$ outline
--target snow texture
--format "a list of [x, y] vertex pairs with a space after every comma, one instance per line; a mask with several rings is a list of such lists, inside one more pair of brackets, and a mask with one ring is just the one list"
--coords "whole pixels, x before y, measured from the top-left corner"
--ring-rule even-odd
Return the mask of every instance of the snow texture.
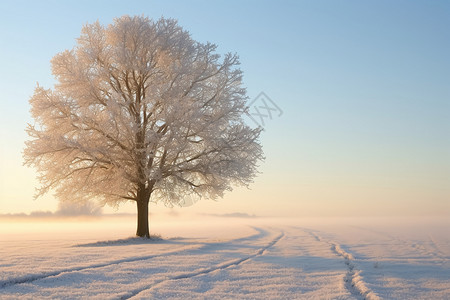
[[399, 219], [379, 220], [317, 220], [289, 221], [285, 220], [210, 218], [201, 221], [156, 223], [154, 229], [164, 234], [150, 239], [132, 238], [124, 239], [125, 231], [122, 220], [101, 225], [94, 222], [63, 227], [36, 223], [32, 231], [19, 228], [14, 222], [3, 223], [0, 232], [0, 299], [80, 298], [88, 299], [216, 299], [220, 298], [233, 299], [448, 299], [450, 295], [450, 239], [449, 234], [450, 224], [449, 220], [411, 220]]

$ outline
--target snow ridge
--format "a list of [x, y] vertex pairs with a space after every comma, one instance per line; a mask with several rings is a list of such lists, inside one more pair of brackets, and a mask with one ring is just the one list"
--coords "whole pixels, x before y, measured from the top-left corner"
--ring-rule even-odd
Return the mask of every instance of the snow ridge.
[[425, 256], [433, 257], [441, 260], [442, 263], [447, 263], [450, 259], [450, 257], [446, 255], [444, 251], [441, 250], [438, 244], [435, 240], [432, 235], [428, 234], [428, 239], [429, 239], [428, 243], [421, 241], [413, 242], [415, 241], [408, 241], [395, 235], [380, 231], [359, 226], [351, 226], [357, 229], [369, 232], [374, 233], [382, 237], [385, 237], [391, 240], [402, 244], [409, 248], [413, 249], [419, 254]]
[[363, 299], [372, 300], [379, 300], [380, 298], [372, 291], [368, 288], [363, 280], [363, 277], [360, 275], [361, 271], [359, 270], [355, 270], [355, 266], [353, 262], [354, 258], [353, 255], [347, 252], [341, 248], [339, 244], [331, 243], [331, 250], [339, 256], [343, 257], [347, 266], [348, 270], [346, 275], [344, 278], [346, 285], [347, 289], [354, 294], [361, 295]]
[[354, 263], [354, 256], [350, 253], [346, 252], [338, 243], [326, 241], [317, 235], [313, 232], [309, 230], [304, 230], [308, 233], [318, 241], [323, 242], [330, 244], [332, 250], [335, 254], [344, 258], [346, 264], [348, 269], [346, 274], [344, 278], [346, 288], [351, 293], [355, 295], [360, 297], [365, 300], [380, 300], [380, 298], [371, 290], [367, 287], [361, 275], [361, 270], [356, 270], [356, 267]]
[[[164, 253], [142, 256], [124, 258], [107, 262], [75, 267], [34, 274], [28, 274], [23, 276], [1, 280], [0, 281], [0, 290], [7, 287], [17, 285], [17, 284], [28, 283], [54, 276], [57, 276], [64, 273], [76, 272], [90, 269], [94, 269], [131, 262], [141, 261], [161, 257], [172, 255], [176, 255], [182, 252], [186, 252], [193, 251], [212, 246], [222, 244], [222, 242], [211, 244], [197, 244], [170, 251]], [[116, 244], [121, 244], [126, 245], [125, 241], [132, 244], [141, 243], [142, 238], [130, 238], [130, 239], [114, 241], [100, 242], [89, 244], [85, 244], [75, 245], [75, 247], [83, 247], [112, 246]], [[268, 235], [267, 231], [260, 228], [252, 227], [258, 233], [243, 238], [233, 239], [227, 242], [235, 241], [236, 242], [251, 239], [258, 239]], [[156, 240], [156, 242], [160, 242], [160, 240]]]
[[275, 245], [278, 241], [284, 237], [284, 232], [281, 232], [278, 236], [273, 239], [270, 243], [261, 248], [252, 255], [237, 259], [232, 260], [207, 268], [203, 268], [189, 272], [170, 277], [154, 282], [150, 285], [147, 285], [131, 291], [117, 298], [122, 300], [129, 299], [136, 296], [142, 292], [150, 290], [163, 283], [169, 281], [175, 280], [186, 279], [201, 275], [207, 274], [212, 272], [222, 270], [230, 267], [237, 266], [241, 264], [258, 256], [263, 255], [266, 250]]
[[0, 281], [0, 289], [18, 284], [27, 283], [46, 278], [59, 275], [63, 273], [74, 272], [90, 269], [94, 269], [129, 262], [133, 262], [142, 260], [146, 260], [162, 256], [177, 254], [182, 251], [186, 251], [203, 247], [203, 244], [198, 246], [185, 249], [172, 251], [168, 253], [159, 254], [137, 257], [126, 258], [107, 262], [104, 263], [94, 264], [86, 266], [82, 266], [54, 271], [37, 274], [30, 274], [20, 277], [12, 278]]

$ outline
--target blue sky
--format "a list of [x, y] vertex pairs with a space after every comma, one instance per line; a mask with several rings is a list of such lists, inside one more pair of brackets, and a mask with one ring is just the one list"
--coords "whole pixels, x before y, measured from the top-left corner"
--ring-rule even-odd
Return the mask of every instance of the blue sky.
[[53, 85], [49, 61], [56, 53], [74, 46], [83, 24], [99, 21], [105, 24], [124, 14], [174, 18], [199, 41], [217, 43], [219, 53], [234, 52], [239, 54], [250, 101], [263, 90], [283, 111], [283, 115], [267, 122], [262, 138], [266, 159], [261, 168], [262, 174], [256, 179], [251, 191], [238, 188], [219, 202], [205, 201], [187, 209], [202, 212], [227, 212], [240, 211], [265, 215], [313, 216], [320, 215], [450, 215], [450, 36], [450, 3], [446, 1], [152, 1], [39, 1], [0, 1], [0, 88], [2, 92], [0, 106], [1, 135], [0, 214], [56, 209], [56, 202], [51, 195], [33, 202], [32, 196], [35, 185], [33, 170], [22, 167], [21, 153], [26, 136], [23, 129], [30, 120], [28, 100], [37, 82], [46, 87]]

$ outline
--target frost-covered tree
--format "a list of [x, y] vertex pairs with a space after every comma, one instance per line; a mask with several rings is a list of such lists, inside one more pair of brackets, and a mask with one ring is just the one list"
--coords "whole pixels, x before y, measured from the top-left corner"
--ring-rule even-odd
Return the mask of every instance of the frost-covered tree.
[[52, 190], [60, 200], [84, 203], [93, 199], [115, 206], [124, 201], [135, 201], [137, 205], [137, 236], [149, 237], [148, 214], [149, 201], [156, 202], [161, 201], [168, 205], [186, 205], [202, 197], [214, 198], [220, 197], [235, 184], [249, 185], [256, 173], [257, 162], [264, 157], [258, 139], [261, 130], [248, 127], [241, 118], [246, 111], [246, 92], [241, 83], [242, 75], [236, 55], [227, 54], [222, 58], [218, 55], [214, 44], [197, 42], [173, 20], [162, 18], [156, 21], [143, 17], [123, 16], [107, 27], [97, 23], [85, 25], [74, 49], [57, 54], [51, 61], [53, 73], [57, 82], [53, 89], [45, 89], [38, 84], [30, 100], [32, 116], [36, 123], [27, 127], [29, 136], [24, 153], [25, 165], [37, 167], [41, 184], [36, 197]]

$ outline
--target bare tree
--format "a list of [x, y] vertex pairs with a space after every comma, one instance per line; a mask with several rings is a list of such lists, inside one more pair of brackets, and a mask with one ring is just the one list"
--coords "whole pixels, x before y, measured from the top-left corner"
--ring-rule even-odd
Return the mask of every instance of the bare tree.
[[24, 153], [25, 165], [37, 167], [41, 184], [36, 198], [52, 189], [60, 200], [82, 202], [93, 199], [115, 206], [124, 201], [135, 201], [137, 205], [137, 236], [149, 237], [148, 214], [149, 201], [182, 206], [204, 197], [214, 198], [220, 197], [235, 184], [249, 185], [256, 173], [257, 162], [264, 157], [258, 140], [261, 129], [252, 129], [245, 124], [242, 117], [246, 110], [246, 92], [241, 83], [242, 73], [237, 67], [239, 63], [236, 55], [227, 54], [221, 59], [214, 44], [197, 42], [173, 20], [162, 18], [156, 21], [141, 17], [124, 16], [115, 20], [113, 24], [105, 27], [98, 22], [84, 26], [74, 49], [57, 54], [52, 60], [52, 70], [57, 82], [53, 89], [44, 89], [38, 85], [30, 101], [34, 125], [28, 124], [27, 132], [31, 138], [26, 144]]

